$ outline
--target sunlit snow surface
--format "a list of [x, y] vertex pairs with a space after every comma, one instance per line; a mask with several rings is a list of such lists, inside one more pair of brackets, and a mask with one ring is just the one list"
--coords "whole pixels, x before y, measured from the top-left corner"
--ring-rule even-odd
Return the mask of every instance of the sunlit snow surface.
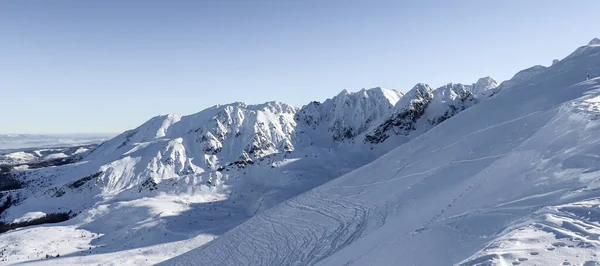
[[[253, 106], [239, 103], [211, 108], [190, 116], [163, 116], [154, 118], [135, 130], [126, 132], [104, 144], [78, 163], [23, 172], [23, 179], [30, 183], [17, 194], [27, 199], [4, 212], [4, 220], [29, 219], [42, 210], [46, 213], [73, 210], [79, 214], [67, 222], [28, 227], [0, 234], [1, 263], [74, 265], [79, 264], [123, 265], [163, 263], [167, 265], [519, 265], [593, 265], [598, 251], [598, 199], [600, 195], [600, 123], [597, 106], [600, 95], [600, 79], [585, 80], [587, 72], [600, 77], [600, 47], [593, 45], [581, 48], [549, 68], [538, 66], [519, 72], [511, 81], [497, 86], [491, 80], [482, 80], [479, 93], [490, 98], [478, 102], [469, 97], [456, 97], [456, 91], [466, 92], [465, 85], [451, 84], [435, 91], [421, 84], [400, 99], [381, 97], [383, 90], [372, 90], [374, 102], [360, 100], [369, 93], [343, 94], [325, 104], [313, 104], [302, 117], [312, 119], [310, 125], [299, 127], [295, 108], [276, 102]], [[221, 163], [237, 159], [248, 143], [269, 156], [255, 156], [253, 164], [217, 170]], [[390, 139], [376, 145], [364, 145], [364, 137], [341, 143], [331, 141], [331, 137], [361, 136], [372, 133], [374, 128], [384, 128]], [[411, 117], [412, 113], [386, 113], [424, 107], [421, 117]], [[391, 117], [397, 122], [413, 122], [393, 127], [379, 127]], [[370, 123], [348, 120], [343, 112], [357, 115]], [[369, 162], [388, 149], [392, 151], [362, 167], [354, 168]], [[294, 152], [280, 152], [291, 144]], [[368, 111], [369, 115], [356, 111], [357, 107]], [[331, 109], [342, 112], [329, 116]], [[393, 109], [388, 105], [398, 101]]]
[[207, 245], [165, 262], [165, 265], [445, 265], [456, 263], [467, 265], [545, 265], [558, 264], [593, 265], [598, 251], [598, 205], [594, 203], [600, 195], [600, 121], [593, 106], [600, 95], [600, 79], [585, 81], [586, 73], [600, 74], [600, 49], [593, 46], [580, 48], [572, 55], [550, 67], [533, 72], [491, 98], [472, 107], [367, 165], [255, 216]]

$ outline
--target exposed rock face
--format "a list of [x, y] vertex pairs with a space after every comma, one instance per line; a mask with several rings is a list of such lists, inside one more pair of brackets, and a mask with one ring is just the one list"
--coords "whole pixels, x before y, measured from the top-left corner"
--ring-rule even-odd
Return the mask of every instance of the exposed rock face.
[[[407, 136], [418, 129], [422, 131], [426, 130], [446, 120], [476, 103], [476, 99], [474, 95], [467, 86], [460, 84], [448, 84], [433, 91], [428, 85], [422, 84], [417, 84], [414, 88], [405, 95], [397, 104], [390, 115], [381, 123], [365, 136], [365, 141], [369, 143], [375, 144], [383, 142], [391, 136], [396, 135]], [[481, 82], [480, 87], [483, 83], [494, 84], [490, 80], [485, 80], [485, 82]]]
[[406, 135], [415, 129], [415, 124], [424, 113], [427, 107], [433, 99], [434, 95], [432, 90], [427, 84], [417, 84], [408, 92], [404, 96], [397, 104], [389, 117], [385, 120], [370, 133], [365, 136], [365, 141], [372, 143], [380, 143], [386, 140], [391, 134], [400, 135]]
[[352, 93], [344, 90], [334, 97], [322, 103], [312, 102], [299, 110], [296, 120], [303, 122], [309, 127], [313, 129], [322, 131], [336, 141], [340, 141], [351, 139], [367, 130], [374, 122], [387, 114], [394, 106], [402, 96], [403, 94], [394, 90], [389, 90], [377, 87], [369, 90], [363, 89], [358, 92]]

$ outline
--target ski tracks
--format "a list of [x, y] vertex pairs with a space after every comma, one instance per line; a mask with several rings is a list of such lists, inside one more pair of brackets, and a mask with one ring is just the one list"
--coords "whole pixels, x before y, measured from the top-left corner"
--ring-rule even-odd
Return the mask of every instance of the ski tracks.
[[542, 111], [535, 111], [523, 116], [519, 117], [496, 124], [492, 125], [489, 126], [470, 133], [462, 137], [457, 141], [442, 147], [438, 149], [432, 150], [429, 152], [435, 153], [445, 149], [449, 148], [458, 144], [466, 140], [475, 135], [492, 129], [497, 128], [510, 123], [514, 122], [542, 113]]
[[[203, 249], [185, 254], [181, 258], [188, 258], [165, 262], [165, 265], [185, 265], [191, 261], [201, 265], [312, 265], [347, 246], [362, 236], [366, 230], [382, 226], [385, 221], [385, 214], [376, 208], [365, 203], [332, 194], [324, 194], [313, 191], [287, 201], [276, 207], [279, 211], [268, 210], [260, 214], [228, 233], [236, 235], [217, 239]], [[241, 243], [236, 243], [234, 239], [252, 239]], [[189, 260], [188, 256], [193, 256], [195, 260]]]

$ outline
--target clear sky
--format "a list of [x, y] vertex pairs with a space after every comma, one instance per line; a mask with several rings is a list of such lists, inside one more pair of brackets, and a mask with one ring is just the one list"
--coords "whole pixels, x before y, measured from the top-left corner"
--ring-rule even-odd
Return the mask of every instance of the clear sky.
[[520, 70], [536, 64], [549, 65], [554, 58], [561, 58], [600, 34], [599, 20], [600, 4], [597, 0], [562, 1], [555, 0], [469, 1], [284, 0], [112, 1], [42, 1], [25, 0], [21, 1], [0, 1], [0, 133], [55, 133], [118, 132], [135, 127], [155, 115], [170, 113], [194, 113], [213, 105], [239, 101], [254, 103], [276, 100], [300, 106], [314, 100], [322, 101], [345, 89], [352, 91], [379, 86], [406, 91], [419, 81], [435, 87], [450, 82], [473, 83], [480, 77], [489, 75], [499, 81], [507, 79]]

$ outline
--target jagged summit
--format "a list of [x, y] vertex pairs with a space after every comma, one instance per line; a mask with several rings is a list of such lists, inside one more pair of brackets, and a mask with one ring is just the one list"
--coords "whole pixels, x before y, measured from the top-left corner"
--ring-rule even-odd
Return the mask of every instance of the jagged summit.
[[[458, 84], [450, 83], [434, 90], [429, 85], [422, 83], [418, 83], [400, 99], [391, 112], [382, 120], [378, 121], [377, 126], [371, 129], [365, 136], [364, 141], [368, 143], [376, 144], [381, 143], [394, 136], [400, 137], [401, 141], [408, 141], [408, 137], [412, 135], [417, 135], [446, 120], [476, 103], [476, 99], [469, 86]], [[483, 79], [492, 84], [491, 79]]]
[[419, 95], [423, 95], [428, 93], [432, 90], [430, 86], [428, 84], [422, 83], [418, 83], [412, 87], [405, 95], [411, 97], [415, 97]]
[[396, 104], [403, 94], [397, 91], [378, 87], [370, 89], [363, 89], [357, 92], [352, 93], [344, 90], [336, 96], [321, 103], [315, 102], [305, 106], [298, 111], [296, 118], [297, 122], [308, 126], [311, 130], [330, 135], [332, 140], [338, 141], [352, 138], [368, 129], [374, 122], [383, 116]]
[[388, 99], [388, 101], [396, 103], [395, 102], [404, 94], [393, 89], [387, 89], [380, 87], [374, 87], [369, 89], [363, 88], [358, 91], [354, 92], [349, 91], [348, 89], [344, 89], [337, 94], [334, 98], [352, 95], [360, 95], [368, 97], [380, 97], [382, 96]]
[[[293, 137], [296, 126], [294, 119], [297, 108], [281, 102], [270, 102], [254, 105], [237, 102], [231, 104], [214, 106], [197, 113], [185, 116], [177, 115], [167, 115], [155, 117], [138, 127], [128, 131], [102, 144], [87, 156], [87, 160], [109, 163], [101, 167], [101, 174], [98, 179], [103, 181], [109, 191], [117, 191], [141, 184], [150, 177], [154, 182], [217, 169], [225, 164], [231, 163], [243, 158], [254, 160], [273, 154], [294, 150]], [[122, 172], [122, 167], [128, 168], [127, 172]]]
[[244, 102], [232, 102], [234, 103], [216, 105], [210, 108], [232, 108], [230, 107], [237, 108], [244, 108], [250, 110], [263, 110], [267, 108], [286, 109], [297, 109], [297, 107], [295, 107], [289, 104], [278, 101], [270, 101], [266, 102], [257, 104], [248, 104]]
[[432, 99], [433, 95], [433, 89], [429, 85], [422, 83], [418, 83], [410, 90], [404, 95], [402, 99], [400, 99], [394, 108], [395, 111], [403, 111], [407, 109], [416, 108], [416, 106], [427, 103]]

